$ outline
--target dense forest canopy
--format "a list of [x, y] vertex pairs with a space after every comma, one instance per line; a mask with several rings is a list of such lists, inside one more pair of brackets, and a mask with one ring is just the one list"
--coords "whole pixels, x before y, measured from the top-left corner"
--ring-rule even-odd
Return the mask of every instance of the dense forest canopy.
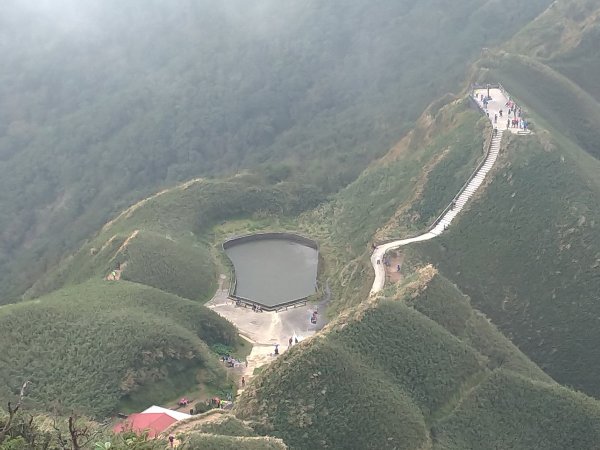
[[217, 176], [251, 168], [272, 184], [284, 179], [317, 186], [324, 196], [351, 182], [373, 158], [383, 154], [408, 128], [425, 106], [439, 95], [459, 88], [469, 62], [485, 47], [506, 38], [550, 3], [546, 0], [523, 3], [509, 0], [501, 20], [488, 20], [497, 4], [491, 1], [471, 0], [448, 3], [430, 0], [332, 1], [179, 1], [58, 1], [4, 0], [0, 6], [0, 51], [4, 57], [0, 75], [0, 300], [13, 300], [41, 273], [123, 207], [165, 185], [199, 176]]

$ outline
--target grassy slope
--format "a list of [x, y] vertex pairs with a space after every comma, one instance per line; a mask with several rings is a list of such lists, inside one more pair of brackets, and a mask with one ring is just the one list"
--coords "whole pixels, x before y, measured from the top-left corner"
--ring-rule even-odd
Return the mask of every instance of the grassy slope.
[[251, 427], [231, 414], [224, 414], [216, 420], [212, 420], [198, 424], [191, 429], [192, 432], [197, 432], [215, 434], [228, 436], [247, 437], [256, 437], [257, 435]]
[[[534, 124], [540, 116], [543, 126], [562, 133], [594, 157], [600, 158], [600, 130], [597, 125], [600, 121], [600, 104], [583, 89], [549, 66], [527, 56], [509, 54], [495, 61], [489, 76], [490, 78], [499, 79], [512, 94], [534, 112]], [[588, 70], [584, 65], [581, 70]]]
[[[269, 217], [293, 215], [317, 203], [319, 198], [311, 187], [288, 183], [281, 183], [274, 187], [263, 184], [260, 179], [250, 176], [238, 176], [225, 180], [195, 180], [175, 187], [150, 197], [130, 207], [105, 226], [74, 254], [37, 282], [26, 294], [25, 298], [34, 298], [64, 286], [82, 282], [92, 277], [102, 277], [115, 267], [116, 262], [129, 262], [124, 271], [124, 277], [156, 286], [166, 291], [195, 298], [206, 298], [215, 287], [213, 257], [205, 242], [212, 226], [226, 220], [256, 215]], [[121, 246], [135, 231], [139, 232], [125, 248]]]
[[434, 450], [487, 450], [492, 448], [520, 450], [540, 449], [549, 450], [563, 450], [567, 449], [588, 450], [597, 449], [600, 438], [600, 404], [595, 400], [562, 387], [532, 381], [510, 372], [501, 370], [496, 372], [466, 397], [456, 410], [448, 417], [435, 426], [436, 441]]
[[[59, 401], [63, 407], [77, 409], [95, 416], [101, 416], [114, 411], [120, 401], [140, 386], [192, 369], [203, 369], [205, 381], [216, 381], [221, 378], [221, 367], [206, 346], [217, 343], [232, 344], [236, 338], [235, 330], [229, 323], [212, 312], [194, 303], [152, 288], [125, 282], [90, 281], [84, 284], [60, 290], [41, 299], [0, 308], [1, 378], [4, 398], [26, 378], [33, 382], [30, 397], [35, 403], [46, 404]], [[187, 383], [196, 383], [193, 370]], [[160, 393], [156, 392], [157, 401], [161, 400]]]
[[493, 368], [500, 367], [514, 371], [534, 380], [549, 382], [553, 380], [533, 363], [516, 347], [484, 316], [478, 311], [472, 308], [470, 301], [459, 289], [443, 276], [437, 274], [430, 281], [425, 290], [417, 290], [408, 296], [407, 303], [421, 313], [440, 324], [450, 332], [488, 358], [488, 367]]
[[597, 75], [600, 67], [600, 4], [590, 0], [563, 0], [555, 4], [517, 34], [502, 48], [509, 53], [495, 54], [483, 63], [489, 67], [488, 79], [495, 81], [501, 80], [520, 101], [526, 103], [544, 121], [544, 125], [565, 135], [596, 158], [600, 158], [600, 133], [598, 125], [600, 121], [600, 79]]
[[369, 361], [339, 345], [324, 339], [315, 339], [306, 348], [293, 350], [284, 358], [268, 368], [252, 386], [252, 394], [242, 399], [238, 404], [238, 414], [265, 422], [256, 428], [265, 433], [283, 438], [286, 443], [296, 449], [335, 448], [390, 448], [409, 449], [418, 448], [426, 442], [427, 434], [424, 418], [415, 403], [387, 377], [380, 374], [378, 370], [369, 366]]
[[508, 141], [506, 150], [501, 156], [494, 181], [471, 208], [459, 220], [458, 226], [439, 239], [418, 246], [422, 255], [434, 262], [470, 296], [475, 306], [483, 311], [529, 356], [559, 382], [569, 384], [594, 395], [600, 395], [594, 373], [600, 369], [600, 361], [589, 354], [599, 338], [597, 323], [600, 314], [599, 291], [600, 243], [597, 238], [597, 227], [600, 222], [600, 163], [567, 140], [553, 140], [543, 135], [520, 139], [514, 138]]
[[509, 140], [492, 184], [461, 218], [458, 227], [440, 239], [417, 246], [424, 260], [437, 263], [442, 271], [470, 295], [475, 306], [483, 311], [531, 358], [558, 381], [582, 389], [596, 397], [600, 393], [594, 374], [600, 364], [589, 352], [598, 338], [596, 322], [600, 314], [598, 303], [600, 288], [600, 244], [596, 238], [600, 207], [600, 136], [597, 125], [600, 121], [600, 105], [597, 100], [598, 77], [590, 77], [599, 63], [597, 48], [590, 48], [591, 42], [596, 42], [600, 25], [600, 7], [592, 1], [568, 0], [556, 4], [505, 46], [510, 53], [493, 54], [480, 63], [482, 80], [501, 81], [528, 113], [539, 133], [535, 137]]
[[[442, 211], [471, 173], [482, 154], [486, 126], [476, 111], [470, 109], [467, 100], [455, 100], [451, 95], [430, 106], [419, 120], [416, 128], [383, 158], [375, 163], [354, 182], [336, 196], [334, 200], [303, 216], [300, 222], [306, 231], [320, 241], [322, 251], [326, 256], [326, 276], [330, 277], [333, 294], [333, 307], [337, 311], [362, 301], [368, 293], [369, 279], [373, 276], [369, 261], [370, 243], [375, 239], [396, 236], [400, 233], [413, 234], [425, 228], [425, 224]], [[426, 206], [427, 212], [420, 216], [412, 215], [413, 220], [405, 220], [406, 215], [397, 213], [419, 202]], [[452, 171], [453, 175], [444, 181], [444, 189], [434, 188], [441, 166]], [[384, 231], [378, 229], [385, 223]]]
[[[292, 349], [266, 370], [246, 391], [236, 407], [237, 416], [257, 420], [256, 430], [283, 438], [294, 449], [339, 448], [429, 448], [432, 444], [439, 448], [543, 448], [531, 444], [535, 438], [545, 441], [547, 429], [555, 429], [553, 436], [563, 436], [548, 448], [558, 449], [569, 438], [573, 448], [589, 448], [590, 436], [577, 433], [586, 424], [597, 427], [600, 423], [600, 404], [594, 400], [558, 386], [531, 363], [490, 325], [486, 327], [471, 320], [477, 315], [456, 289], [431, 269], [424, 269], [407, 281], [394, 300], [379, 300], [350, 311], [335, 321], [322, 336]], [[504, 421], [500, 419], [518, 405], [517, 398], [523, 411]], [[528, 423], [536, 423], [528, 430], [521, 430], [520, 418], [526, 415]], [[493, 342], [504, 361], [499, 364], [496, 353], [490, 353], [489, 342]], [[455, 306], [464, 310], [450, 317], [446, 313]], [[568, 408], [557, 411], [556, 406], [562, 402], [569, 403]], [[426, 310], [429, 317], [440, 318], [438, 324], [417, 310]], [[383, 404], [380, 398], [382, 390], [386, 392]]]
[[558, 2], [521, 30], [505, 47], [510, 53], [526, 55], [558, 71], [583, 90], [596, 101], [600, 101], [600, 79], [596, 76], [600, 67], [600, 51], [597, 44], [600, 30], [600, 5], [592, 0], [563, 0]]
[[193, 246], [180, 243], [156, 233], [142, 232], [137, 235], [124, 250], [120, 257], [122, 262], [127, 262], [121, 278], [155, 287], [180, 296], [194, 300], [198, 299], [205, 300], [211, 297], [216, 288], [216, 275], [212, 255], [205, 244], [199, 243]]
[[192, 433], [185, 442], [182, 448], [186, 450], [284, 450], [288, 447], [279, 439], [267, 437], [238, 437], [222, 435], [217, 435], [197, 433]]
[[[175, 429], [174, 434], [183, 441], [183, 448], [191, 450], [220, 450], [224, 449], [241, 450], [282, 450], [287, 448], [282, 440], [270, 437], [260, 437], [249, 425], [238, 419], [229, 413], [223, 413], [218, 417], [206, 421], [199, 417], [200, 423], [187, 429], [186, 433], [180, 433]], [[189, 422], [186, 427], [190, 426]]]

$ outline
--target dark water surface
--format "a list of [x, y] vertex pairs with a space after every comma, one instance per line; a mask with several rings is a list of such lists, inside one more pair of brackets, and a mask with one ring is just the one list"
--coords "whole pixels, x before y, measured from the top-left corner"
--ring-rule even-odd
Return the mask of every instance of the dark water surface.
[[266, 305], [271, 306], [306, 297], [315, 293], [318, 263], [318, 251], [307, 246], [284, 239], [269, 239], [246, 242], [234, 245], [224, 250], [234, 264], [237, 283], [235, 294], [253, 301]]

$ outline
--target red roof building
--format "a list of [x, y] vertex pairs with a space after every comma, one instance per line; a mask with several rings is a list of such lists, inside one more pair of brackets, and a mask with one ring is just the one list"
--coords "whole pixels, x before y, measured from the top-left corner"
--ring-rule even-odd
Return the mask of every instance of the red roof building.
[[153, 438], [165, 431], [168, 427], [177, 421], [176, 419], [165, 413], [135, 413], [137, 414], [132, 414], [122, 422], [114, 427], [113, 432], [118, 433], [130, 430], [140, 434], [147, 431], [149, 437]]

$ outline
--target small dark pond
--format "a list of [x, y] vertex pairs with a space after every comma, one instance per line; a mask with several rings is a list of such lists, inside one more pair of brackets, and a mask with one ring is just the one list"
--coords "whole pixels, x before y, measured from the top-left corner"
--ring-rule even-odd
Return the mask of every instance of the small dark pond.
[[307, 297], [315, 293], [318, 264], [318, 249], [291, 239], [269, 237], [265, 238], [259, 237], [255, 240], [248, 240], [240, 239], [240, 242], [230, 241], [224, 245], [226, 253], [234, 265], [236, 281], [235, 295], [268, 306], [272, 306]]

